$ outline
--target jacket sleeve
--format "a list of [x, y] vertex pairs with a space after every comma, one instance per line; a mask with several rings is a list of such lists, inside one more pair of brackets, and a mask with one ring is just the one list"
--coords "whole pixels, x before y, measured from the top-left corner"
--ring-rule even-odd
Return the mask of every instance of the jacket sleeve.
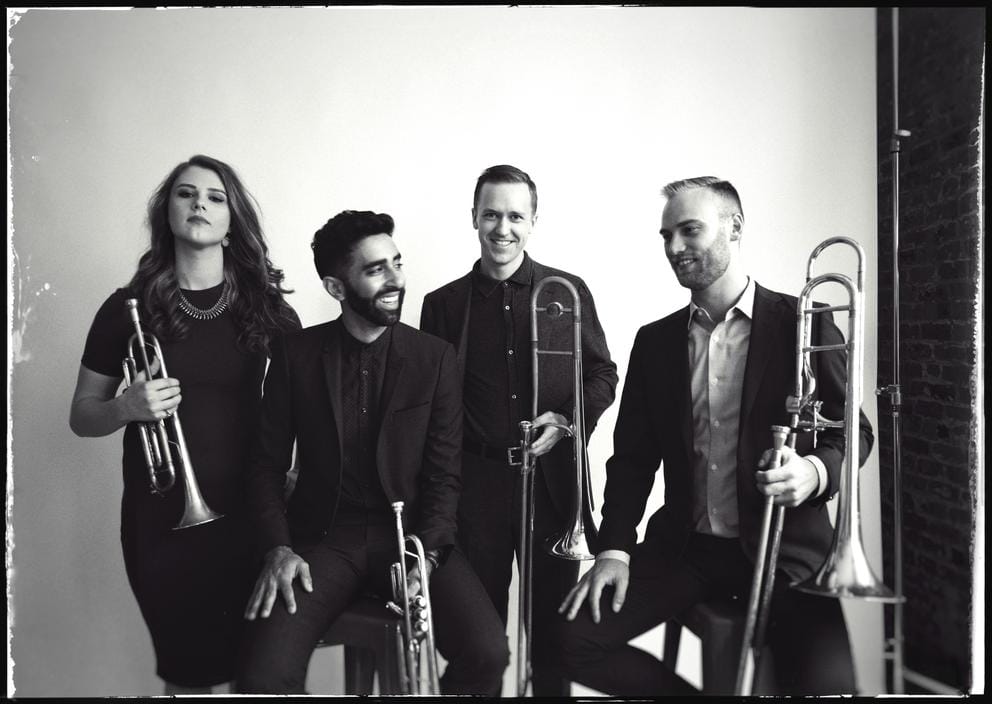
[[633, 346], [614, 431], [614, 453], [605, 466], [607, 475], [597, 550], [617, 549], [631, 552], [637, 540], [636, 529], [643, 515], [662, 457], [661, 441], [650, 417], [650, 400], [645, 379], [647, 352], [643, 330], [638, 333]]
[[[814, 375], [816, 379], [818, 399], [822, 402], [821, 415], [830, 420], [842, 420], [844, 416], [847, 380], [847, 354], [841, 350], [813, 353], [812, 360]], [[828, 476], [828, 487], [818, 496], [808, 502], [814, 504], [829, 501], [837, 492], [840, 485], [840, 475], [845, 454], [846, 434], [844, 428], [831, 428], [818, 432], [817, 445], [809, 454], [814, 454], [825, 464]], [[831, 314], [822, 314], [813, 315], [814, 324], [813, 337], [815, 344], [842, 344], [845, 339], [833, 321]], [[859, 467], [865, 463], [873, 447], [874, 441], [873, 428], [859, 406], [858, 412], [859, 424], [858, 433], [859, 457], [858, 461]]]
[[587, 440], [605, 410], [613, 403], [618, 382], [617, 365], [612, 361], [602, 326], [598, 317], [592, 295], [584, 282], [580, 280], [578, 290], [582, 307], [582, 328], [581, 333], [583, 376], [583, 395]]
[[445, 344], [431, 407], [419, 484], [420, 514], [416, 531], [426, 549], [443, 548], [454, 544], [456, 531], [456, 515], [461, 486], [461, 465], [463, 413], [460, 381], [458, 375], [454, 349], [450, 344]]
[[428, 295], [423, 300], [420, 319], [420, 330], [444, 338], [440, 328], [440, 316], [437, 315], [435, 310], [434, 297]]
[[262, 554], [279, 545], [290, 545], [290, 532], [285, 513], [284, 497], [287, 473], [291, 466], [293, 446], [296, 433], [292, 410], [290, 387], [290, 375], [284, 340], [277, 337], [271, 344], [272, 357], [264, 383], [260, 419], [249, 458], [246, 490], [250, 521], [254, 527], [259, 550]]

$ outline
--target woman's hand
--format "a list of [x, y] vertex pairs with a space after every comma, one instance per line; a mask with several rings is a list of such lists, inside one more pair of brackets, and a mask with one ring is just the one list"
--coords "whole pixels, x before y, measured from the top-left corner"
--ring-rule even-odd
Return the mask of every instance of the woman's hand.
[[[134, 381], [119, 398], [123, 419], [127, 422], [135, 421], [150, 422], [156, 421], [172, 416], [182, 399], [179, 380], [172, 378], [157, 378], [147, 381], [145, 371], [138, 373]], [[157, 359], [153, 364], [153, 374], [157, 365]]]

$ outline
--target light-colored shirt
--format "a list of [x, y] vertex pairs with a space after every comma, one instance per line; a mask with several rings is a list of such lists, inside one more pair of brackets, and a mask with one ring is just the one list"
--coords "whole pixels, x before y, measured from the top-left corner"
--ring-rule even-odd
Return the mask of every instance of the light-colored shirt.
[[693, 441], [691, 463], [693, 475], [693, 497], [692, 518], [694, 531], [722, 537], [738, 537], [737, 494], [736, 490], [737, 446], [742, 388], [753, 315], [754, 281], [750, 278], [744, 291], [722, 320], [715, 321], [705, 309], [689, 302], [688, 343]]
[[[721, 321], [714, 321], [704, 309], [689, 302], [688, 345], [693, 437], [691, 465], [693, 471], [694, 501], [692, 517], [694, 531], [724, 537], [738, 537], [738, 521], [736, 479], [737, 465], [737, 443], [743, 382], [754, 307], [755, 283], [751, 277], [742, 294]], [[817, 497], [826, 488], [826, 469], [819, 457], [806, 456], [816, 468], [820, 485], [814, 493]], [[621, 550], [607, 550], [597, 554], [597, 559], [618, 559], [629, 565], [629, 553]]]

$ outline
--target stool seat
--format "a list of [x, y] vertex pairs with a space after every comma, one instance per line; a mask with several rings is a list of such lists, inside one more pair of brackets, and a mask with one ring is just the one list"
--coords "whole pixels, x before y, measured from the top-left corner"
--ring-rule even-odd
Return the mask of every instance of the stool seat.
[[[686, 628], [700, 638], [702, 655], [702, 694], [733, 694], [736, 686], [736, 677], [743, 639], [746, 616], [746, 603], [739, 599], [724, 598], [706, 602], [700, 602], [666, 623], [662, 661], [674, 671], [676, 665], [682, 627]], [[774, 681], [770, 652], [766, 644], [762, 651], [759, 668], [755, 678], [755, 694], [771, 694], [769, 683]]]
[[351, 605], [333, 622], [319, 642], [318, 646], [344, 645], [345, 651], [345, 693], [351, 695], [373, 694], [374, 675], [378, 672], [380, 695], [400, 694], [398, 662], [401, 630], [401, 621], [399, 616], [386, 607], [386, 601], [380, 597], [363, 596]]

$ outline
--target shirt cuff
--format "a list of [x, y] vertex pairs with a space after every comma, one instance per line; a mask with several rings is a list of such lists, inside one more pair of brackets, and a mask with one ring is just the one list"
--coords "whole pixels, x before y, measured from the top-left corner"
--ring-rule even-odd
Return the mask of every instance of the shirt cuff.
[[624, 551], [615, 549], [608, 549], [597, 554], [596, 561], [603, 559], [615, 559], [620, 561], [629, 566], [630, 560], [630, 554]]
[[814, 494], [815, 497], [819, 497], [825, 491], [827, 484], [827, 470], [822, 460], [817, 455], [809, 455], [802, 458], [811, 462], [816, 469], [818, 477], [818, 487]]

